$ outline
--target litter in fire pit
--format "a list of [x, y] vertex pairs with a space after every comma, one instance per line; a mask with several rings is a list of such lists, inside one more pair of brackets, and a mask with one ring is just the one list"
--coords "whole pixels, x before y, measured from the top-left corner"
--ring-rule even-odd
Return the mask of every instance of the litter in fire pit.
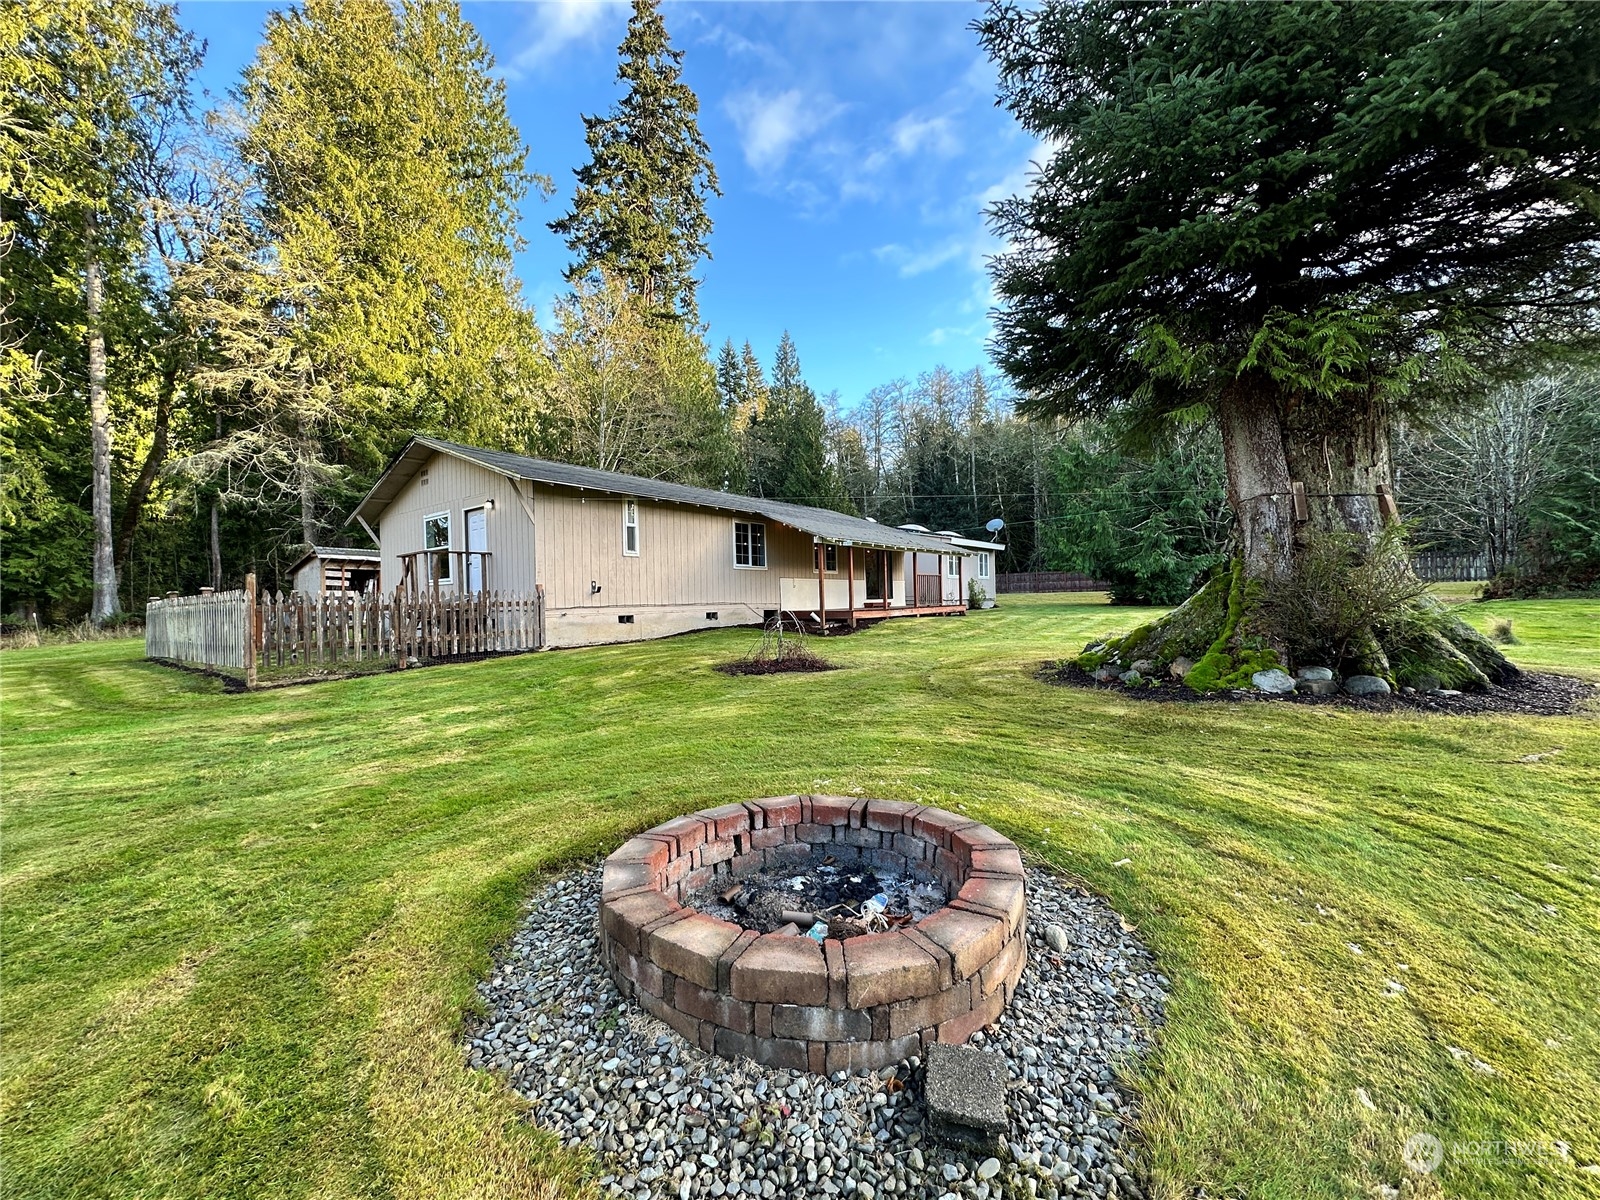
[[875, 868], [858, 860], [842, 864], [832, 855], [816, 854], [811, 859], [753, 875], [731, 886], [720, 886], [690, 896], [687, 903], [701, 912], [765, 934], [785, 931], [812, 936], [842, 938], [909, 925], [942, 908], [949, 900], [944, 887], [930, 878]]

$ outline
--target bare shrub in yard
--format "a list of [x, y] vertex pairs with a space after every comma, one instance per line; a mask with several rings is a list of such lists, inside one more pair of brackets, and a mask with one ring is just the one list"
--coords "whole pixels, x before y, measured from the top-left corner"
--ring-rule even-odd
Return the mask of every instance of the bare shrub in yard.
[[1300, 662], [1327, 659], [1336, 663], [1361, 662], [1374, 629], [1398, 625], [1428, 590], [1411, 568], [1403, 527], [1390, 524], [1369, 547], [1352, 534], [1322, 532], [1310, 535], [1292, 576], [1270, 592], [1261, 603], [1264, 628]]
[[812, 651], [806, 643], [806, 637], [793, 613], [781, 612], [765, 624], [760, 643], [744, 658], [720, 665], [717, 669], [729, 674], [746, 675], [825, 671], [835, 669], [834, 665]]

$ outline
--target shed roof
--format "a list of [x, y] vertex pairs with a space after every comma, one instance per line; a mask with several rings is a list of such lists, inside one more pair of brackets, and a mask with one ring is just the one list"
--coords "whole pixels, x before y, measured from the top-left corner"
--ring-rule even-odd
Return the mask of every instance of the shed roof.
[[312, 545], [288, 570], [291, 575], [311, 560], [340, 560], [378, 563], [381, 557], [380, 552], [375, 549], [344, 547], [329, 547]]
[[676, 503], [762, 517], [830, 542], [885, 549], [951, 553], [970, 553], [953, 547], [950, 542], [820, 508], [746, 496], [468, 446], [416, 434], [392, 462], [352, 513], [352, 519], [376, 520], [433, 453], [446, 453], [507, 477], [540, 484]]

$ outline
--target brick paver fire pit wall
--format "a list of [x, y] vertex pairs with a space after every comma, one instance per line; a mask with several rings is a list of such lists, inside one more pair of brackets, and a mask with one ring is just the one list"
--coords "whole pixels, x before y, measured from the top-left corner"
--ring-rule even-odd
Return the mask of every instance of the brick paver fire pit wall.
[[[1000, 1015], [1026, 965], [1024, 876], [1015, 844], [987, 826], [946, 811], [906, 803], [831, 796], [786, 796], [723, 806], [670, 821], [627, 841], [605, 861], [600, 914], [602, 953], [621, 990], [707, 1052], [817, 1073], [882, 1068], [936, 1041], [959, 1043]], [[760, 934], [688, 907], [683, 900], [703, 888], [808, 861], [814, 850], [879, 868], [931, 876], [945, 884], [948, 905], [903, 929], [819, 943], [802, 934]]]

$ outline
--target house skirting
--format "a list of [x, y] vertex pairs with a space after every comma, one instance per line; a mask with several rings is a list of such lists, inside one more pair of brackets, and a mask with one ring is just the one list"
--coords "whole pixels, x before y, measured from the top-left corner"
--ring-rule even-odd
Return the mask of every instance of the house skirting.
[[722, 604], [707, 602], [699, 605], [654, 605], [548, 608], [546, 618], [547, 644], [553, 648], [572, 647], [647, 640], [707, 629], [762, 625], [766, 610], [746, 604]]

